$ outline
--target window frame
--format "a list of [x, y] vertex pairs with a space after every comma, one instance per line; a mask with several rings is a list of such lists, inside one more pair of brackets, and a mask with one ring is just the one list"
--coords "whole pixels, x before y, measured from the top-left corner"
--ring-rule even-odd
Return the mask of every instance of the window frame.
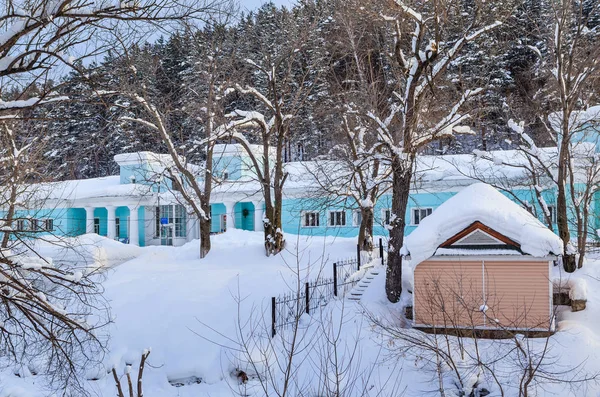
[[[331, 227], [345, 227], [347, 226], [347, 222], [346, 211], [344, 210], [329, 210], [328, 213], [328, 226]], [[342, 214], [339, 216], [336, 215]], [[334, 218], [331, 217], [334, 216]]]
[[164, 204], [166, 205], [155, 206], [155, 238], [161, 238], [161, 229], [163, 225], [159, 222], [162, 217], [167, 218], [167, 225], [171, 225], [173, 228], [173, 238], [187, 238], [187, 212], [182, 204]]
[[50, 218], [46, 218], [44, 219], [43, 220], [43, 229], [46, 231], [54, 231], [54, 219]]
[[182, 204], [177, 204], [172, 206], [173, 221], [172, 221], [174, 229], [174, 233], [173, 234], [175, 238], [187, 238], [187, 225], [186, 218], [187, 212]]
[[352, 212], [352, 226], [357, 227], [358, 227], [361, 225], [362, 221], [362, 211], [359, 209], [354, 209]]
[[[551, 221], [553, 225], [557, 224], [557, 208], [555, 204], [551, 204], [553, 205], [547, 205], [548, 210], [550, 211], [550, 215]], [[544, 223], [545, 221], [545, 215], [544, 217]]]
[[[433, 207], [414, 207], [412, 208], [411, 209], [411, 226], [419, 226], [423, 219], [432, 214], [433, 210]], [[423, 216], [421, 215], [423, 215], [423, 211], [425, 211], [427, 215]], [[418, 223], [417, 220], [417, 216], [415, 216], [417, 212], [418, 210]]]
[[381, 211], [381, 216], [382, 224], [385, 226], [389, 226], [391, 223], [391, 215], [392, 213], [391, 208], [383, 208]]
[[[315, 228], [320, 227], [320, 212], [318, 211], [303, 211], [301, 215], [301, 219], [302, 227], [307, 228]], [[312, 214], [313, 215], [315, 216], [311, 219], [316, 222], [308, 222], [309, 218], [306, 217]], [[309, 223], [315, 223], [314, 225], [310, 225]]]

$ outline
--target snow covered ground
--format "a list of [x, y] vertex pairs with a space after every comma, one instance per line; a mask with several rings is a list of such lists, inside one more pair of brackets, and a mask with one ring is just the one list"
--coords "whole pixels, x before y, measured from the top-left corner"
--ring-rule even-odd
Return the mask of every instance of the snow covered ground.
[[[110, 335], [109, 351], [104, 360], [105, 368], [101, 371], [90, 369], [89, 378], [100, 378], [88, 382], [90, 390], [100, 396], [116, 396], [113, 378], [105, 371], [114, 366], [121, 375], [129, 363], [134, 374], [144, 348], [151, 350], [144, 376], [144, 397], [229, 396], [243, 394], [264, 397], [265, 393], [255, 374], [262, 373], [263, 361], [255, 368], [247, 364], [247, 355], [282, 364], [284, 341], [290, 342], [291, 332], [283, 331], [271, 342], [266, 328], [255, 329], [252, 325], [264, 326], [260, 314], [263, 308], [269, 316], [270, 297], [296, 288], [298, 267], [302, 279], [331, 274], [331, 264], [335, 259], [352, 257], [355, 253], [355, 240], [288, 236], [288, 250], [280, 256], [267, 258], [263, 254], [262, 233], [233, 231], [214, 237], [212, 250], [208, 258], [199, 261], [197, 241], [182, 247], [147, 247], [132, 252], [129, 246], [108, 245], [106, 256], [128, 260], [120, 264], [114, 259], [106, 270], [105, 295], [111, 306], [113, 322], [106, 330]], [[338, 383], [342, 396], [412, 396], [439, 395], [439, 381], [445, 385], [447, 396], [460, 396], [456, 372], [442, 365], [442, 378], [438, 377], [427, 350], [411, 349], [410, 344], [373, 325], [368, 317], [377, 318], [407, 336], [421, 338], [421, 332], [401, 329], [406, 323], [398, 314], [398, 306], [387, 303], [384, 291], [385, 271], [380, 271], [363, 296], [361, 304], [341, 299], [329, 304], [319, 316], [303, 316], [297, 341], [298, 348], [292, 367], [291, 388], [300, 391], [288, 395], [329, 396]], [[557, 333], [551, 338], [546, 370], [558, 379], [579, 379], [600, 373], [600, 261], [589, 260], [584, 269], [575, 275], [587, 284], [587, 310], [575, 313], [564, 311], [560, 313]], [[513, 340], [503, 341], [480, 341], [478, 347], [484, 360], [494, 361], [500, 353], [507, 356], [493, 364], [505, 396], [517, 396], [519, 379], [515, 359]], [[9, 368], [0, 373], [0, 397], [31, 397], [48, 395], [39, 376], [14, 376], [15, 368]], [[457, 365], [467, 397], [476, 379], [495, 396], [501, 396], [500, 388], [467, 355], [475, 348], [471, 340], [462, 340], [466, 356]], [[530, 396], [600, 396], [600, 386], [595, 382], [570, 384], [544, 380]], [[239, 321], [246, 325], [241, 334], [251, 342], [247, 353], [239, 352]], [[283, 374], [276, 369], [268, 393], [275, 396], [274, 388], [282, 388]], [[238, 368], [243, 369], [251, 377], [247, 384], [241, 385], [232, 373]], [[538, 339], [529, 346], [534, 350], [541, 350], [546, 339]], [[458, 351], [459, 339], [449, 338], [452, 349]]]

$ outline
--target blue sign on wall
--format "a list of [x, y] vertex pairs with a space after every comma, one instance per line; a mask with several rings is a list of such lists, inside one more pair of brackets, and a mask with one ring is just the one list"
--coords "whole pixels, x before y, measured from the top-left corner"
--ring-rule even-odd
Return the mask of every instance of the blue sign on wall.
[[170, 222], [168, 222], [168, 218], [164, 217], [161, 217], [160, 220], [160, 224], [162, 225], [166, 225]]

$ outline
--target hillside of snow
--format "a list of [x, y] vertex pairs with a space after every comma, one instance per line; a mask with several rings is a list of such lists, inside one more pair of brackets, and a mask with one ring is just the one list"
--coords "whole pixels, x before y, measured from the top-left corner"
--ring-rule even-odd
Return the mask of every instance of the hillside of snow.
[[[272, 340], [268, 335], [270, 297], [295, 289], [296, 283], [331, 273], [331, 263], [336, 259], [353, 257], [356, 247], [354, 239], [319, 238], [288, 236], [288, 249], [282, 255], [269, 258], [264, 257], [262, 234], [236, 230], [214, 237], [211, 254], [201, 261], [198, 257], [198, 241], [179, 247], [150, 247], [139, 249], [137, 257], [105, 269], [105, 297], [110, 302], [113, 322], [104, 331], [110, 336], [108, 351], [101, 368], [90, 368], [88, 388], [93, 395], [116, 396], [114, 381], [109, 371], [113, 366], [121, 376], [130, 364], [134, 379], [142, 351], [151, 349], [143, 379], [145, 397], [248, 396], [275, 395], [282, 387], [285, 352], [293, 336], [289, 330], [283, 330]], [[292, 365], [291, 396], [329, 396], [337, 386], [342, 396], [416, 396], [437, 395], [440, 382], [444, 385], [447, 396], [469, 395], [475, 384], [491, 392], [490, 396], [518, 396], [519, 374], [515, 341], [480, 340], [476, 347], [472, 340], [451, 338], [448, 342], [460, 358], [459, 349], [466, 353], [457, 362], [458, 372], [442, 366], [442, 376], [438, 377], [430, 354], [424, 349], [417, 349], [406, 341], [407, 336], [416, 340], [425, 337], [419, 332], [406, 328], [408, 323], [399, 313], [399, 305], [388, 304], [384, 293], [385, 269], [380, 269], [359, 303], [343, 299], [334, 300], [319, 313], [302, 316], [296, 340], [297, 347]], [[583, 270], [576, 273], [574, 277], [587, 283], [587, 310], [575, 313], [561, 311], [557, 326], [558, 332], [549, 339], [550, 348], [543, 367], [546, 376], [579, 381], [600, 372], [600, 261], [589, 260]], [[34, 397], [49, 395], [42, 378], [15, 368], [6, 368], [0, 374], [0, 397]], [[600, 385], [594, 381], [570, 383], [539, 379], [535, 386], [535, 396], [600, 396]], [[476, 348], [487, 363], [492, 361], [502, 389], [483, 371], [479, 371], [470, 355]], [[272, 380], [266, 392], [258, 377], [264, 376], [265, 365], [271, 368]], [[543, 350], [544, 338], [522, 343], [534, 352]], [[243, 369], [249, 376], [248, 382], [242, 385], [234, 375], [237, 369]], [[401, 338], [374, 325], [373, 320], [402, 333]], [[116, 251], [130, 247], [109, 246], [113, 257], [120, 257]], [[240, 348], [241, 337], [248, 342], [247, 350]], [[251, 356], [256, 365], [247, 362]]]

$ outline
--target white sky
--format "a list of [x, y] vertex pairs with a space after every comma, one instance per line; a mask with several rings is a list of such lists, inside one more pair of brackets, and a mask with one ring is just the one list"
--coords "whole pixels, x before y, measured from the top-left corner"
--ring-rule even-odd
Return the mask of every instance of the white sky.
[[[239, 0], [240, 5], [243, 10], [252, 10], [269, 1], [261, 0]], [[278, 6], [289, 6], [294, 4], [297, 2], [294, 0], [273, 0], [273, 3]]]

